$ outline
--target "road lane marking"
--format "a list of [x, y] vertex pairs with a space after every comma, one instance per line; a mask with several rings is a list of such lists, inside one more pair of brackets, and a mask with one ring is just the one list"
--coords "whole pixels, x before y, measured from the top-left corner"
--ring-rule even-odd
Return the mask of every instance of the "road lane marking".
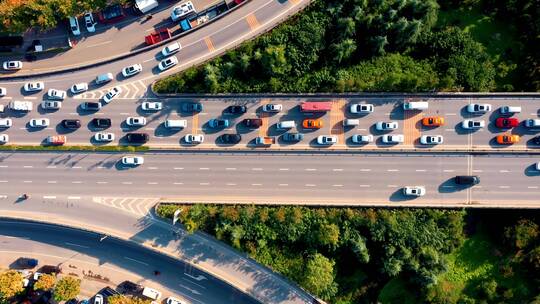
[[149, 182], [146, 184], [151, 185], [156, 185], [159, 183], [155, 182]]
[[0, 166], [0, 168], [8, 168], [8, 166], [7, 165], [4, 165]]
[[335, 187], [343, 187], [343, 185], [341, 184], [335, 184], [331, 186]]
[[337, 168], [335, 169], [333, 169], [333, 171], [338, 172], [343, 171], [343, 169]]
[[204, 183], [198, 183], [201, 185], [210, 185], [210, 183], [206, 183], [208, 182]]
[[371, 186], [369, 185], [361, 184], [363, 185], [359, 185], [359, 187], [363, 187], [366, 188]]
[[83, 182], [81, 181], [72, 181], [73, 184], [80, 184]]
[[499, 170], [500, 173], [507, 173], [511, 171], [508, 170]]
[[510, 188], [510, 186], [499, 186], [499, 188], [504, 189]]
[[226, 168], [226, 170], [236, 170], [236, 168]]
[[533, 189], [537, 189], [540, 187], [536, 186], [529, 186], [526, 188]]
[[361, 172], [369, 172], [372, 170], [370, 169], [360, 169]]
[[32, 181], [23, 181], [23, 183], [32, 183]]
[[253, 186], [262, 186], [262, 184], [256, 183], [254, 184], [250, 184]]
[[305, 171], [317, 171], [317, 169], [315, 168], [309, 168], [305, 169]]
[[417, 169], [414, 171], [419, 172], [426, 172], [426, 170], [424, 169]]
[[48, 181], [48, 183], [53, 184], [57, 183], [57, 181]]
[[400, 170], [396, 169], [389, 169], [386, 171], [391, 172], [397, 172]]
[[43, 199], [56, 199], [56, 196], [43, 196]]
[[67, 242], [64, 243], [67, 245], [69, 245], [82, 248], [91, 248], [88, 246], [86, 246], [73, 243]]
[[98, 181], [97, 184], [106, 184], [109, 182], [102, 181]]
[[288, 186], [288, 184], [279, 184], [279, 186]]
[[232, 183], [228, 183], [225, 185], [230, 186], [235, 186], [238, 184]]
[[111, 41], [107, 41], [99, 43], [93, 45], [85, 46], [85, 48], [89, 48], [103, 45], [108, 44], [112, 42], [112, 39]]
[[396, 185], [387, 185], [387, 187], [391, 187], [394, 188], [398, 186]]
[[263, 169], [261, 168], [252, 168], [252, 171], [263, 171]]
[[8, 181], [3, 180], [1, 181], [0, 182], [1, 183], [8, 183]]
[[483, 172], [483, 170], [475, 169], [471, 171], [474, 172], [479, 172], [477, 173], [482, 172]]
[[25, 98], [23, 99], [32, 100], [36, 100], [37, 98], [38, 97], [26, 96], [22, 98]]
[[454, 172], [454, 170], [450, 169], [447, 169], [443, 170], [443, 172]]
[[122, 182], [122, 184], [128, 185], [132, 184], [132, 182]]
[[205, 42], [207, 47], [208, 48], [210, 52], [214, 52], [215, 50], [215, 48], [211, 39], [209, 36], [206, 36], [204, 39]]
[[287, 171], [290, 169], [288, 168], [280, 168], [279, 171]]
[[200, 167], [199, 170], [209, 170], [209, 168], [205, 167]]
[[251, 13], [245, 18], [251, 30], [251, 31], [255, 31], [256, 29], [260, 27], [260, 23], [258, 21], [256, 17], [253, 13]]
[[151, 170], [156, 170], [159, 168], [155, 167], [149, 167], [146, 169]]
[[79, 196], [68, 196], [68, 199], [77, 200], [81, 199], [81, 197]]
[[313, 184], [305, 184], [306, 187], [314, 187], [317, 185]]
[[454, 113], [447, 113], [444, 115], [451, 116], [455, 116], [458, 114]]
[[181, 182], [175, 182], [172, 184], [177, 185], [183, 185], [183, 183]]
[[137, 263], [141, 263], [140, 264], [148, 266], [149, 264], [146, 263], [129, 257], [123, 257], [126, 259]]
[[45, 168], [50, 169], [54, 169], [57, 167], [55, 166], [48, 166]]
[[172, 168], [175, 170], [182, 170], [185, 168], [177, 167]]
[[33, 166], [23, 166], [23, 168], [33, 168]]

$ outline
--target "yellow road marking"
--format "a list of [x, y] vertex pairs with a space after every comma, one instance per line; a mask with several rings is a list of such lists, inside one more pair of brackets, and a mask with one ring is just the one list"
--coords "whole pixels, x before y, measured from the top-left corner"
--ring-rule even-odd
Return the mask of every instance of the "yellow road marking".
[[192, 134], [196, 135], [198, 132], [199, 114], [200, 113], [195, 113], [192, 118]]
[[415, 141], [421, 136], [420, 128], [417, 125], [423, 117], [423, 112], [411, 110], [407, 110], [409, 111], [404, 111], [404, 117], [403, 121], [404, 127], [404, 145], [414, 145]]
[[344, 137], [343, 121], [345, 117], [344, 112], [344, 108], [346, 101], [342, 99], [338, 99], [332, 103], [332, 107], [330, 113], [330, 134], [334, 135], [338, 135], [338, 143], [345, 144]]
[[260, 27], [260, 24], [254, 14], [252, 13], [253, 14], [249, 14], [246, 18], [246, 20], [252, 31], [253, 31]]
[[209, 50], [212, 52], [216, 49], [215, 48], [211, 39], [208, 35], [207, 37], [204, 38], [204, 40]]
[[[267, 136], [268, 132], [269, 124], [269, 117], [267, 113], [265, 112], [260, 112], [260, 114], [259, 116], [262, 120], [262, 124], [260, 128], [259, 129], [259, 136]], [[263, 106], [269, 102], [268, 99], [265, 99], [261, 100], [261, 106]]]
[[301, 0], [288, 0], [294, 5], [295, 5]]

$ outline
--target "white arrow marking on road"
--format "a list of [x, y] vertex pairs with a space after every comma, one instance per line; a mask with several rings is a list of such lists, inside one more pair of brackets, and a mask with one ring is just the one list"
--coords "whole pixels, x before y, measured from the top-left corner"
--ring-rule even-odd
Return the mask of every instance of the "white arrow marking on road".
[[197, 277], [190, 275], [192, 274], [184, 273], [184, 275], [193, 279], [197, 281], [200, 281], [208, 279], [204, 276], [202, 275], [195, 276]]
[[188, 290], [194, 294], [201, 295], [201, 293], [194, 289], [188, 287], [182, 284], [180, 284], [178, 285], [186, 289], [187, 290]]

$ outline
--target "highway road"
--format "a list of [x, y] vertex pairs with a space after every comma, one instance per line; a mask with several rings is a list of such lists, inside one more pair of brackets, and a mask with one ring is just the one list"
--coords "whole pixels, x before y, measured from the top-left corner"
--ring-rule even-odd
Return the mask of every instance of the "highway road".
[[[135, 168], [124, 167], [118, 162], [122, 155], [99, 153], [1, 153], [0, 174], [1, 195], [6, 203], [16, 201], [18, 194], [27, 193], [38, 201], [56, 200], [67, 201], [87, 200], [110, 207], [144, 215], [157, 200], [191, 201], [296, 203], [342, 205], [446, 206], [538, 206], [537, 196], [540, 173], [534, 169], [534, 164], [540, 161], [538, 157], [509, 155], [473, 156], [460, 155], [354, 154], [294, 154], [224, 153], [144, 154], [145, 162], [142, 166]], [[458, 187], [452, 179], [455, 175], [477, 174], [481, 180], [480, 184], [471, 188]], [[401, 195], [403, 186], [425, 185], [427, 192], [426, 196], [413, 199]]]
[[[332, 100], [320, 98], [302, 99], [298, 98], [200, 99], [178, 98], [146, 99], [116, 99], [96, 113], [81, 110], [79, 105], [81, 101], [94, 100], [95, 99], [80, 99], [63, 101], [63, 107], [57, 111], [47, 111], [40, 108], [25, 115], [18, 113], [6, 113], [3, 117], [12, 117], [14, 121], [13, 127], [0, 131], [10, 136], [10, 143], [19, 144], [39, 145], [48, 135], [61, 134], [67, 135], [69, 144], [83, 145], [98, 144], [91, 139], [97, 131], [88, 123], [95, 117], [112, 119], [113, 126], [105, 131], [115, 133], [116, 141], [110, 144], [126, 144], [123, 136], [128, 132], [145, 132], [152, 136], [148, 146], [189, 149], [198, 148], [254, 148], [254, 137], [259, 136], [274, 136], [279, 139], [273, 149], [296, 149], [319, 148], [315, 141], [318, 135], [338, 134], [338, 143], [331, 148], [348, 148], [356, 150], [382, 148], [410, 149], [415, 148], [440, 150], [449, 149], [531, 149], [540, 148], [532, 143], [531, 139], [538, 135], [538, 130], [529, 130], [523, 124], [510, 130], [498, 129], [493, 122], [500, 116], [499, 107], [506, 105], [521, 105], [522, 112], [513, 116], [521, 120], [539, 117], [538, 98], [430, 98], [430, 108], [425, 111], [402, 111], [403, 98], [335, 98], [332, 111], [321, 117], [324, 127], [318, 130], [302, 129], [302, 120], [306, 118], [316, 118], [320, 116], [300, 112], [297, 106], [301, 100]], [[281, 131], [276, 128], [278, 121], [294, 120], [297, 126], [288, 132], [301, 132], [306, 136], [302, 142], [294, 144], [283, 142], [280, 136], [288, 131]], [[468, 103], [491, 103], [493, 112], [482, 115], [470, 115], [465, 109]], [[363, 116], [349, 113], [349, 106], [355, 103], [371, 103], [375, 105], [375, 113]], [[495, 136], [507, 133], [522, 135], [520, 143], [512, 145], [500, 145], [495, 142]], [[429, 128], [421, 126], [421, 118], [430, 116], [443, 116], [447, 122], [443, 127]], [[225, 133], [240, 133], [243, 137], [242, 143], [235, 145], [224, 145], [218, 141], [218, 136]], [[442, 135], [445, 143], [435, 146], [424, 146], [419, 143], [420, 135]], [[171, 131], [165, 128], [163, 124], [166, 119], [187, 119], [187, 129]], [[382, 144], [380, 137], [384, 134], [405, 134], [405, 143], [397, 145]], [[464, 130], [460, 123], [465, 119], [485, 120], [486, 127], [476, 131]], [[373, 134], [376, 139], [374, 143], [360, 145], [352, 143], [350, 139], [353, 134]], [[141, 103], [147, 100], [164, 102], [164, 110], [157, 112], [148, 112], [141, 109]], [[387, 132], [376, 131], [374, 125], [379, 121], [397, 121], [399, 125], [398, 130]], [[239, 124], [243, 118], [263, 118], [263, 126], [255, 130], [249, 130]], [[51, 119], [51, 126], [43, 129], [33, 129], [28, 126], [29, 119], [43, 117]], [[148, 122], [146, 126], [137, 128], [126, 126], [125, 119], [131, 116], [145, 116]], [[65, 118], [82, 120], [82, 127], [75, 131], [66, 130], [58, 124]], [[208, 126], [208, 121], [213, 118], [223, 118], [231, 120], [231, 127], [224, 129], [213, 129]], [[261, 106], [268, 103], [276, 103], [284, 105], [284, 109], [281, 113], [269, 115], [261, 112]], [[247, 105], [248, 113], [240, 116], [224, 114], [223, 110], [230, 105]], [[205, 109], [200, 113], [186, 113], [181, 110], [182, 103], [201, 102]], [[205, 135], [205, 143], [197, 145], [188, 145], [182, 140], [187, 133]], [[360, 126], [344, 129], [342, 123], [345, 118], [359, 118]], [[31, 98], [37, 104], [43, 97], [41, 93]]]
[[[93, 273], [98, 274], [97, 270], [106, 277], [116, 279], [108, 284], [114, 289], [117, 284], [127, 279], [134, 281], [144, 286], [156, 288], [162, 292], [164, 297], [172, 295], [194, 304], [211, 303], [260, 303], [206, 273], [202, 272], [187, 265], [182, 262], [131, 243], [108, 237], [100, 241], [101, 235], [80, 230], [65, 228], [57, 225], [1, 219], [0, 224], [0, 241], [2, 245], [0, 252], [2, 256], [18, 254], [25, 257], [34, 257], [40, 260], [40, 264], [44, 266], [45, 260], [57, 261], [65, 274], [75, 271], [72, 264], [86, 264], [93, 268]], [[152, 274], [157, 268], [162, 273], [157, 277]]]

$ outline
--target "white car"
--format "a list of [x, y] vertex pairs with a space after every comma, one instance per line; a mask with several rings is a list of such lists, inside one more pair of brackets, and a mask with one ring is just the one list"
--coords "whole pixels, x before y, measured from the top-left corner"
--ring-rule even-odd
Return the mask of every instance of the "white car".
[[171, 13], [171, 18], [173, 22], [174, 22], [187, 15], [193, 12], [195, 12], [195, 10], [194, 6], [191, 1], [189, 1], [174, 7]]
[[377, 122], [376, 125], [376, 130], [382, 131], [387, 130], [393, 130], [398, 129], [398, 122], [393, 121], [391, 122]]
[[204, 135], [200, 134], [194, 135], [196, 134], [188, 134], [184, 136], [184, 141], [189, 144], [196, 144], [203, 143], [204, 141]]
[[114, 133], [106, 132], [99, 132], [94, 135], [94, 140], [100, 142], [109, 142], [114, 141], [115, 137]]
[[73, 35], [77, 36], [81, 34], [80, 29], [79, 23], [77, 17], [70, 16], [68, 19], [69, 19], [69, 25]]
[[30, 127], [37, 128], [49, 127], [50, 121], [48, 118], [38, 118], [36, 119], [31, 119], [29, 123]]
[[23, 87], [24, 91], [27, 92], [36, 92], [40, 91], [44, 89], [44, 82], [27, 82]]
[[176, 42], [167, 46], [162, 49], [161, 54], [165, 57], [167, 57], [179, 51], [182, 47], [180, 43]]
[[126, 124], [129, 126], [142, 126], [146, 125], [147, 122], [145, 117], [128, 117], [126, 120]]
[[109, 103], [119, 95], [122, 91], [123, 90], [119, 87], [113, 87], [104, 95], [103, 99], [107, 104]]
[[0, 97], [6, 96], [7, 92], [7, 89], [3, 87], [0, 87]]
[[84, 14], [84, 19], [86, 27], [89, 33], [90, 32], [95, 32], [95, 25], [97, 24], [95, 21], [91, 12], [88, 12]]
[[266, 104], [262, 107], [262, 111], [264, 112], [277, 113], [281, 111], [282, 111], [283, 108], [281, 104]]
[[443, 142], [443, 136], [439, 135], [433, 135], [435, 136], [429, 135], [422, 135], [420, 139], [420, 143], [426, 145], [431, 145], [442, 144]]
[[491, 104], [480, 104], [472, 103], [474, 104], [469, 104], [467, 107], [467, 112], [475, 114], [480, 114], [488, 112], [492, 110], [492, 108]]
[[540, 162], [537, 162], [535, 166], [536, 170], [539, 171], [540, 171]]
[[121, 161], [123, 165], [133, 166], [142, 165], [144, 162], [144, 158], [141, 156], [124, 156]]
[[158, 67], [160, 71], [164, 71], [178, 64], [178, 60], [176, 56], [172, 56], [165, 59], [161, 60], [159, 64], [158, 63]]
[[49, 99], [62, 100], [64, 100], [67, 94], [66, 91], [54, 89], [49, 89], [47, 94]]
[[528, 128], [540, 128], [540, 119], [529, 119], [525, 120], [525, 126]]
[[408, 186], [403, 188], [403, 194], [407, 196], [413, 196], [420, 197], [425, 195], [426, 194], [426, 190], [424, 186]]
[[462, 127], [465, 129], [480, 129], [484, 127], [485, 125], [485, 121], [483, 120], [464, 120], [462, 123]]
[[163, 104], [162, 106], [162, 102], [149, 102], [147, 101], [142, 103], [141, 108], [146, 111], [158, 111], [162, 110]]
[[98, 295], [97, 293], [94, 297], [94, 302], [92, 303], [97, 304], [103, 304], [103, 297], [102, 295], [98, 293]]
[[46, 100], [42, 101], [41, 105], [43, 109], [47, 109], [56, 110], [61, 108], [62, 104], [62, 103], [58, 101], [57, 101]]
[[321, 135], [317, 137], [317, 143], [320, 145], [332, 145], [336, 143], [338, 139], [337, 136], [333, 135]]
[[369, 143], [373, 142], [374, 138], [373, 135], [364, 135], [356, 134], [351, 137], [351, 141], [354, 143], [358, 144]]
[[0, 128], [8, 128], [12, 126], [12, 119], [8, 118], [1, 119], [0, 117]]
[[33, 280], [36, 281], [40, 278], [38, 277], [41, 277], [43, 274], [39, 272], [35, 272], [33, 275]]
[[88, 90], [88, 84], [86, 83], [76, 83], [78, 84], [74, 84], [70, 89], [73, 94], [76, 94], [84, 92]]
[[374, 108], [373, 104], [353, 104], [351, 105], [350, 106], [350, 112], [354, 114], [367, 114], [372, 113], [374, 112]]
[[166, 300], [166, 304], [186, 304], [186, 303], [177, 298], [173, 297], [168, 297]]
[[404, 141], [404, 136], [401, 134], [397, 134], [392, 135], [388, 134], [389, 135], [383, 135], [382, 138], [382, 142], [385, 143], [403, 143]]
[[4, 144], [9, 142], [9, 136], [6, 134], [0, 134], [0, 144]]
[[3, 68], [6, 70], [18, 70], [22, 69], [23, 65], [24, 64], [20, 61], [6, 61], [4, 62], [3, 63]]
[[141, 72], [142, 70], [142, 66], [139, 64], [135, 64], [124, 68], [122, 71], [122, 75], [125, 77], [129, 77], [137, 74]]

